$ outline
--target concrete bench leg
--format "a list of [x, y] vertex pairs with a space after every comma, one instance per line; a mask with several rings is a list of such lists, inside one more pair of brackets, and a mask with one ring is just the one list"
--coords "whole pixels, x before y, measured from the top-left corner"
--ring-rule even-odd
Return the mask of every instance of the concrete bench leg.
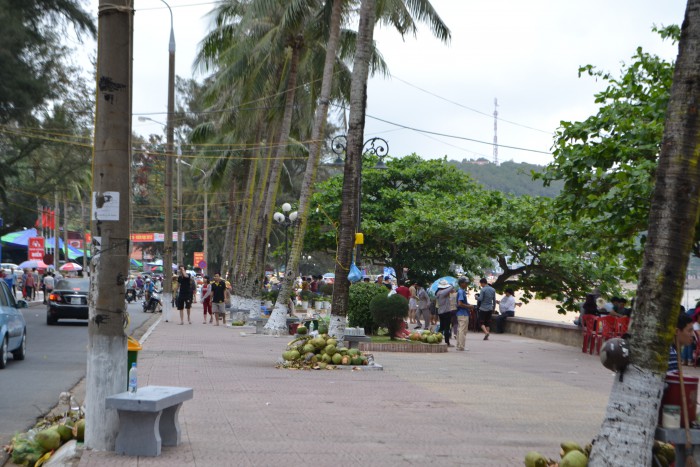
[[133, 456], [159, 456], [161, 453], [161, 437], [159, 431], [159, 425], [161, 416], [161, 412], [144, 412], [118, 411], [119, 415], [119, 429], [116, 441], [115, 451], [119, 454]]
[[179, 424], [178, 414], [182, 404], [177, 404], [177, 405], [169, 407], [163, 410], [160, 419], [160, 436], [162, 440], [162, 445], [167, 446], [176, 446], [180, 444], [181, 432]]

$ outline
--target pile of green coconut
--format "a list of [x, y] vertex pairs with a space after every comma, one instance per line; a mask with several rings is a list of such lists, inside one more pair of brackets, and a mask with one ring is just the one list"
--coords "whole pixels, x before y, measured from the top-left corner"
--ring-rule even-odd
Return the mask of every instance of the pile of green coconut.
[[297, 337], [288, 343], [287, 350], [282, 353], [283, 362], [279, 367], [290, 368], [323, 369], [332, 369], [339, 365], [356, 366], [368, 365], [368, 357], [364, 355], [357, 349], [348, 349], [338, 345], [337, 340], [325, 334], [314, 336], [306, 335], [306, 329], [300, 326], [297, 330]]
[[424, 330], [421, 332], [415, 331], [410, 334], [409, 340], [419, 342], [430, 344], [438, 344], [442, 343], [444, 337], [442, 333], [436, 333], [429, 330]]
[[35, 428], [24, 433], [19, 433], [14, 436], [10, 445], [6, 446], [6, 451], [10, 454], [13, 463], [19, 465], [33, 467], [41, 466], [64, 444], [73, 439], [83, 443], [85, 428], [85, 418], [65, 417], [58, 422], [45, 419], [38, 423]]
[[[532, 451], [527, 454], [524, 461], [526, 467], [587, 467], [592, 446], [591, 442], [583, 448], [575, 442], [568, 441], [562, 443], [560, 452], [561, 460], [557, 461], [552, 459], [548, 459], [536, 451]], [[657, 440], [653, 446], [653, 454], [655, 461], [654, 465], [665, 467], [672, 465], [675, 461], [675, 449], [672, 444], [661, 442]]]

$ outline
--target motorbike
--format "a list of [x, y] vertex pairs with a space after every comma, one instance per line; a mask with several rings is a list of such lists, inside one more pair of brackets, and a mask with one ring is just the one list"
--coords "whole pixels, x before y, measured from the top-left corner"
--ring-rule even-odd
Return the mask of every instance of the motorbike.
[[150, 294], [150, 300], [144, 300], [142, 305], [143, 307], [143, 312], [147, 313], [148, 312], [154, 313], [157, 312], [162, 312], [162, 301], [159, 294], [155, 292]]
[[134, 302], [138, 300], [137, 296], [136, 289], [132, 288], [128, 288], [130, 289], [127, 289], [125, 298], [128, 304], [129, 303]]

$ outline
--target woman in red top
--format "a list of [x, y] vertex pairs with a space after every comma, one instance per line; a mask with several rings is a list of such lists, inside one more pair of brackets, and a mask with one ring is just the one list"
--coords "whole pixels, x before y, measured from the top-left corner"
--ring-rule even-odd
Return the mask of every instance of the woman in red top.
[[203, 282], [201, 288], [201, 301], [203, 306], [204, 320], [203, 324], [207, 324], [206, 318], [208, 312], [209, 316], [209, 323], [212, 323], [213, 319], [211, 300], [211, 290], [209, 284], [209, 279], [207, 276], [203, 276]]

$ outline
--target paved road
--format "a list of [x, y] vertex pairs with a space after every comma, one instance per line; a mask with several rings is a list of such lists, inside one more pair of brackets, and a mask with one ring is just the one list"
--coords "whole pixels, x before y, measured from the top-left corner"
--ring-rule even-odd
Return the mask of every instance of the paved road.
[[[86, 349], [88, 337], [87, 322], [78, 320], [59, 321], [55, 326], [47, 326], [45, 307], [41, 302], [34, 302], [23, 313], [27, 323], [27, 356], [24, 361], [16, 362], [10, 359], [7, 368], [0, 372], [0, 447], [6, 444], [16, 432], [25, 430], [57, 404], [59, 393], [70, 389], [86, 375]], [[130, 334], [152, 315], [143, 313], [140, 304], [131, 304], [128, 309], [131, 317]]]

